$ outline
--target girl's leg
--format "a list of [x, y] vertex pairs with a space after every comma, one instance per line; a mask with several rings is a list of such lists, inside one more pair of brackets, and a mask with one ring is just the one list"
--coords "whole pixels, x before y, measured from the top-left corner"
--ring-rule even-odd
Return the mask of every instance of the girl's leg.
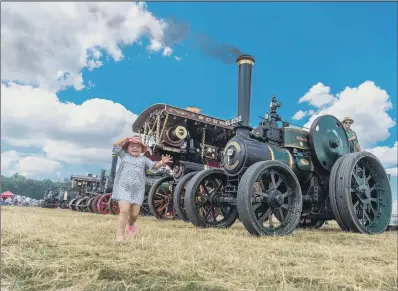
[[133, 226], [137, 219], [139, 215], [140, 209], [140, 205], [135, 204], [131, 204], [129, 216], [128, 222], [129, 226]]
[[116, 240], [121, 241], [123, 238], [124, 231], [129, 215], [130, 205], [131, 204], [126, 201], [118, 201], [119, 208], [120, 210], [116, 226]]
[[140, 205], [134, 204], [132, 204], [130, 208], [128, 223], [128, 234], [131, 236], [135, 236], [136, 234], [136, 228], [135, 223], [138, 217], [140, 210]]

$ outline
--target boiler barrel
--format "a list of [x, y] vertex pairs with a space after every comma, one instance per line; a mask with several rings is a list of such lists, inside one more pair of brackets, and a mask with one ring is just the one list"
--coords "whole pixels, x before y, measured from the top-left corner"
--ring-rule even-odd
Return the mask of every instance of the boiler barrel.
[[297, 158], [295, 159], [289, 150], [264, 143], [255, 140], [249, 139], [240, 136], [236, 136], [230, 140], [225, 148], [224, 157], [224, 168], [229, 174], [236, 175], [241, 173], [254, 163], [271, 160], [277, 160], [285, 164], [291, 168], [301, 183], [305, 183], [309, 178], [313, 169], [313, 165], [310, 159], [303, 157]]

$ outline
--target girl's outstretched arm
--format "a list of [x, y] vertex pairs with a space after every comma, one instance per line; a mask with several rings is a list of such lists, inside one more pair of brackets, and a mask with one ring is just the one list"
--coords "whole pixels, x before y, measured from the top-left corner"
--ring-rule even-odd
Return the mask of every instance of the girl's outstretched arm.
[[122, 158], [126, 155], [126, 153], [122, 148], [122, 144], [129, 138], [124, 138], [120, 140], [113, 143], [113, 154], [115, 154]]
[[169, 156], [171, 155], [165, 155], [167, 156], [162, 156], [162, 159], [156, 163], [153, 167], [153, 169], [157, 170], [158, 169], [162, 167], [164, 165], [170, 162], [172, 162], [172, 157]]
[[122, 139], [117, 141], [113, 143], [113, 146], [120, 146], [129, 138], [124, 138]]

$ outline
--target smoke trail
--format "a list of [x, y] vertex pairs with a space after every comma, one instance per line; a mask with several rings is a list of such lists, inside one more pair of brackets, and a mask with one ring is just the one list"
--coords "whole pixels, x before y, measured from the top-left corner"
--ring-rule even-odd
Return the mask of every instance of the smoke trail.
[[166, 46], [173, 46], [174, 44], [178, 44], [183, 42], [183, 41], [189, 37], [190, 31], [190, 25], [188, 22], [184, 21], [178, 21], [174, 18], [172, 18], [166, 21], [167, 25], [167, 26], [164, 33], [164, 42]]
[[244, 53], [239, 48], [226, 44], [222, 44], [211, 38], [209, 35], [199, 34], [195, 37], [200, 50], [206, 55], [216, 58], [220, 60], [224, 63], [229, 64], [235, 63], [237, 58]]
[[[205, 55], [216, 58], [220, 60], [226, 64], [234, 64], [236, 60], [240, 55], [244, 54], [240, 49], [231, 45], [221, 43], [216, 40], [210, 36], [206, 34], [194, 34], [195, 43], [198, 49]], [[166, 20], [167, 26], [164, 33], [164, 44], [171, 47], [173, 45], [181, 43], [189, 37], [191, 33], [191, 29], [190, 25], [187, 21], [179, 20], [173, 17]]]

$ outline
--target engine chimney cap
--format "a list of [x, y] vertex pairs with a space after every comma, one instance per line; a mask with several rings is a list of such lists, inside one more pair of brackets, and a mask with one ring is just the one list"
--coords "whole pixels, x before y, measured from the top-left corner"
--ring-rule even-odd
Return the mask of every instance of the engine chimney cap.
[[237, 61], [236, 61], [239, 65], [244, 63], [248, 63], [252, 65], [255, 63], [255, 59], [250, 55], [240, 55], [237, 59]]

